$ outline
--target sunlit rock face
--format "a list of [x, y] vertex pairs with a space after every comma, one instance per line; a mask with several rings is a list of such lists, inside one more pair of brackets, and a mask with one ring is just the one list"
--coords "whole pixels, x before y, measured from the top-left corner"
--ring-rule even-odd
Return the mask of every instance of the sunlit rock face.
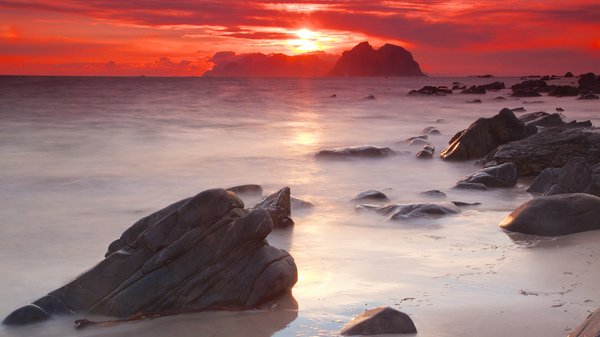
[[173, 204], [140, 220], [124, 232], [121, 238], [112, 243], [105, 259], [64, 286], [33, 303], [48, 312], [61, 307], [63, 312], [80, 312], [122, 317], [130, 316], [142, 312], [151, 312], [205, 306], [250, 307], [259, 305], [291, 290], [297, 280], [297, 270], [294, 260], [286, 251], [270, 246], [265, 239], [274, 227], [268, 211], [264, 209], [246, 210], [243, 203], [234, 193], [219, 189], [212, 189]]
[[528, 201], [515, 210], [498, 225], [508, 231], [534, 235], [549, 236], [555, 236], [571, 234], [587, 231], [600, 229], [600, 198], [589, 194], [581, 193], [570, 193], [557, 195], [541, 197]]
[[387, 44], [376, 50], [367, 42], [362, 42], [349, 51], [345, 51], [337, 62], [330, 71], [325, 74], [326, 77], [370, 77], [393, 76], [404, 76], [427, 77], [422, 72], [419, 65], [413, 58], [411, 53], [404, 48], [390, 44]]

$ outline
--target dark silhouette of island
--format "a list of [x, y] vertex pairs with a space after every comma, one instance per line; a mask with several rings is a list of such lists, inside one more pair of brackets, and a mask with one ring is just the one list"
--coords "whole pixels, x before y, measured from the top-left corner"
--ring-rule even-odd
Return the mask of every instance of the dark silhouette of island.
[[327, 77], [364, 77], [397, 76], [409, 76], [424, 77], [428, 76], [421, 71], [419, 64], [413, 58], [411, 53], [404, 48], [391, 44], [387, 44], [376, 50], [367, 42], [362, 42], [349, 51], [345, 51], [331, 70], [324, 75]]
[[202, 74], [203, 77], [320, 77], [330, 69], [333, 63], [322, 59], [318, 56], [314, 54], [290, 56], [281, 53], [268, 55], [260, 53], [254, 53], [239, 55], [229, 52], [220, 52], [215, 54], [211, 60], [217, 64], [212, 69]]

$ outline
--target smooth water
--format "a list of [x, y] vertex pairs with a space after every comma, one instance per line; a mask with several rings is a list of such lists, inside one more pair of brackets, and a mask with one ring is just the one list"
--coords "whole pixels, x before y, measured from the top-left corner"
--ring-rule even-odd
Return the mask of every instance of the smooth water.
[[[173, 202], [211, 188], [258, 183], [269, 193], [290, 185], [293, 195], [318, 205], [314, 209], [293, 211], [294, 228], [274, 231], [268, 238], [271, 245], [288, 250], [296, 260], [300, 277], [293, 291], [299, 310], [283, 309], [266, 313], [202, 313], [106, 328], [73, 329], [72, 324], [81, 314], [20, 328], [0, 327], [0, 334], [11, 336], [334, 336], [352, 317], [366, 309], [384, 305], [400, 309], [413, 317], [420, 336], [523, 335], [563, 336], [585, 319], [587, 313], [599, 306], [597, 282], [600, 234], [593, 232], [559, 238], [513, 240], [496, 226], [505, 216], [532, 197], [524, 191], [532, 179], [523, 177], [515, 188], [482, 192], [461, 192], [449, 190], [458, 179], [479, 169], [471, 163], [448, 163], [436, 158], [451, 137], [480, 117], [492, 117], [504, 107], [553, 112], [560, 106], [568, 119], [589, 120], [600, 126], [600, 103], [566, 98], [544, 97], [518, 100], [509, 97], [510, 89], [479, 95], [454, 94], [444, 97], [407, 97], [408, 91], [428, 85], [484, 84], [503, 80], [508, 88], [520, 78], [199, 78], [29, 77], [0, 76], [0, 313], [1, 317], [61, 286], [102, 259], [108, 245], [138, 219]], [[464, 209], [462, 214], [434, 220], [388, 221], [376, 214], [357, 213], [349, 200], [362, 190], [381, 187], [395, 204], [429, 201], [417, 193], [435, 188], [446, 192], [452, 201], [481, 202], [480, 206]], [[315, 161], [312, 154], [323, 148], [360, 145], [386, 146], [413, 154], [376, 160]], [[436, 126], [443, 135], [429, 137], [437, 149], [434, 160], [416, 160], [417, 149], [396, 142], [418, 134], [425, 126]], [[464, 103], [475, 98], [483, 99], [483, 104]], [[564, 79], [552, 83], [567, 84], [572, 80]], [[244, 199], [248, 207], [258, 200]], [[374, 94], [374, 101], [362, 98]], [[501, 95], [507, 100], [492, 100]]]

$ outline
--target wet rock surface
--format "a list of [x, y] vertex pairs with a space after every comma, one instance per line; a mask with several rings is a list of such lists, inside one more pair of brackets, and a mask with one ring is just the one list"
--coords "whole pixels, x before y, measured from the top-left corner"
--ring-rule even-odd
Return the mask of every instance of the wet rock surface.
[[363, 191], [359, 193], [349, 201], [354, 202], [359, 202], [367, 200], [384, 201], [389, 201], [390, 199], [384, 193], [379, 190], [373, 189], [368, 189], [370, 190]]
[[359, 146], [357, 147], [334, 148], [319, 150], [314, 156], [314, 158], [319, 159], [339, 159], [362, 158], [382, 158], [397, 154], [395, 151], [387, 147], [363, 146]]
[[395, 204], [380, 206], [364, 204], [355, 206], [357, 211], [373, 211], [388, 217], [388, 220], [403, 220], [423, 218], [439, 218], [439, 217], [461, 213], [461, 210], [452, 202], [433, 202], [431, 203], [403, 204]]
[[600, 308], [593, 312], [576, 328], [567, 336], [569, 337], [595, 337], [600, 336]]
[[441, 152], [440, 158], [447, 160], [459, 161], [482, 158], [499, 145], [526, 138], [528, 135], [527, 128], [523, 122], [519, 120], [510, 109], [504, 108], [496, 115], [491, 118], [481, 118], [470, 125], [467, 129], [457, 133], [449, 142], [449, 146]]
[[280, 190], [266, 197], [251, 208], [250, 211], [262, 209], [266, 210], [269, 214], [273, 223], [274, 228], [285, 228], [295, 225], [291, 217], [291, 193], [289, 187], [285, 187]]
[[542, 194], [546, 196], [568, 193], [585, 193], [600, 196], [600, 164], [597, 164], [592, 168], [583, 157], [574, 157], [562, 168], [547, 168], [538, 176], [527, 191], [534, 194]]
[[[212, 305], [228, 307], [243, 307], [256, 306], [290, 291], [297, 280], [297, 269], [293, 259], [287, 252], [268, 245], [265, 239], [274, 227], [271, 217], [265, 209], [245, 210], [243, 202], [233, 193], [220, 188], [202, 192], [193, 197], [184, 199], [142, 219], [124, 232], [120, 239], [111, 245], [105, 259], [64, 286], [53, 291], [35, 303], [45, 312], [49, 312], [60, 306], [74, 312], [121, 317], [126, 317], [142, 312], [152, 312]], [[28, 310], [26, 305], [15, 312]]]
[[462, 184], [482, 184], [488, 188], [506, 188], [515, 187], [517, 180], [517, 166], [513, 163], [507, 163], [500, 165], [481, 169], [474, 173], [461, 178], [457, 183], [457, 185]]
[[369, 335], [392, 334], [410, 334], [417, 333], [417, 330], [411, 318], [404, 313], [389, 307], [378, 307], [366, 311], [353, 318], [340, 332], [341, 335]]
[[509, 231], [527, 234], [545, 236], [555, 236], [572, 234], [587, 231], [600, 229], [600, 197], [595, 196], [583, 193], [571, 193], [551, 196], [544, 196], [528, 201], [515, 210], [502, 221], [499, 226]]

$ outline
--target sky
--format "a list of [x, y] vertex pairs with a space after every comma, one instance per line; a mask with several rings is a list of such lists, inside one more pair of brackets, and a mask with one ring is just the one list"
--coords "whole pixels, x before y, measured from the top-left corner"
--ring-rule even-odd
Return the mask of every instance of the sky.
[[200, 76], [215, 65], [210, 59], [218, 52], [243, 53], [283, 53], [289, 55], [315, 53], [330, 57], [337, 55], [366, 40], [377, 49], [388, 42], [408, 49], [424, 71], [431, 76], [462, 76], [492, 74], [496, 76], [563, 75], [569, 71], [576, 75], [588, 72], [600, 73], [600, 0], [486, 0], [446, 1], [442, 0], [392, 1], [363, 0], [280, 1], [128, 0], [0, 0], [0, 74], [9, 75], [190, 76]]

